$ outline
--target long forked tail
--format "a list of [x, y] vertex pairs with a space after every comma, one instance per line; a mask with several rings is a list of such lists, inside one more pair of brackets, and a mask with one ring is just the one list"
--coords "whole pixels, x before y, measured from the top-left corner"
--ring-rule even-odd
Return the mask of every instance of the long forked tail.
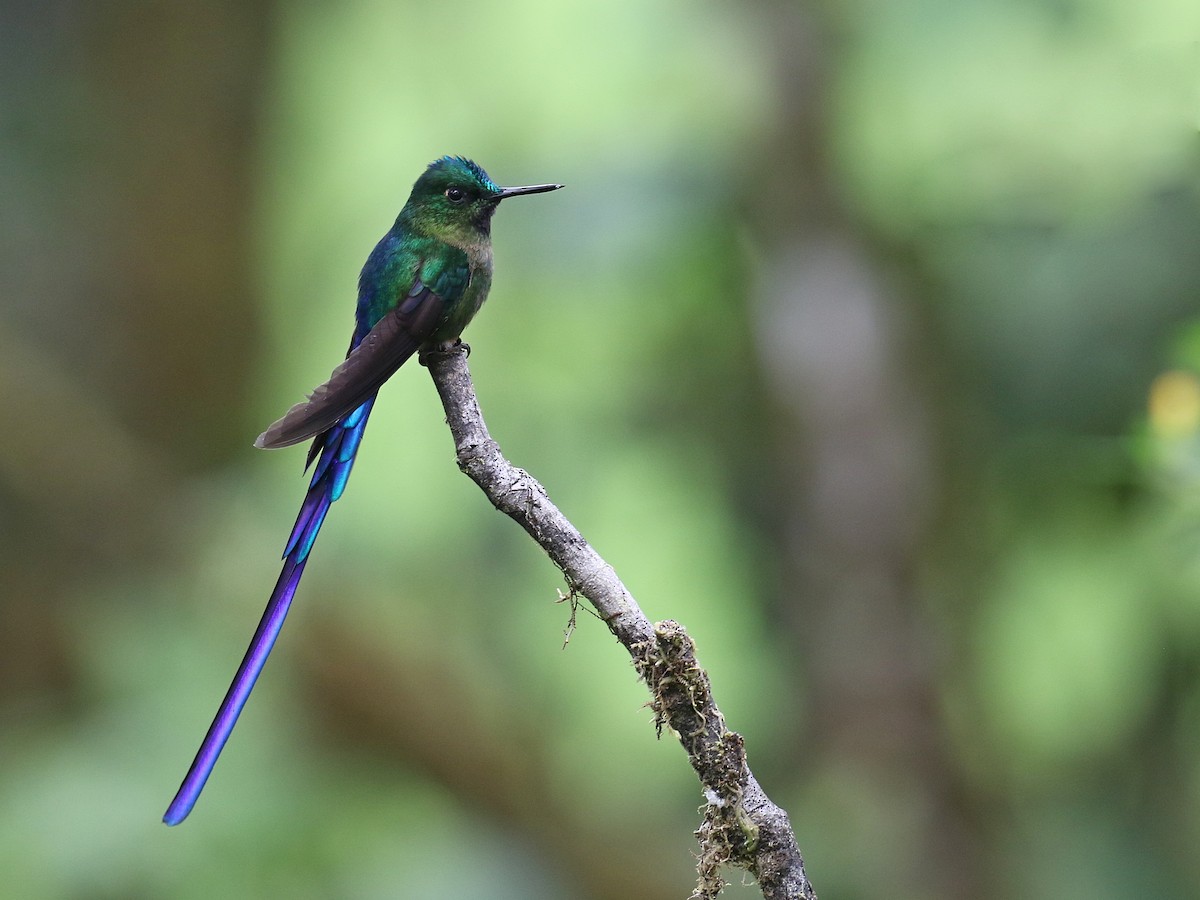
[[191, 766], [162, 820], [168, 825], [175, 825], [183, 821], [192, 810], [245, 704], [281, 630], [310, 553], [330, 505], [342, 496], [374, 401], [372, 396], [342, 421], [317, 438], [309, 455], [309, 463], [319, 456], [306, 497], [284, 551], [282, 571], [249, 647]]

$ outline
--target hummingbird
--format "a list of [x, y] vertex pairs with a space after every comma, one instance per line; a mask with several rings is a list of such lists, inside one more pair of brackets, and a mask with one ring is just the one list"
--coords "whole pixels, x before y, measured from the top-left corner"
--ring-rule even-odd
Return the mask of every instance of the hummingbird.
[[317, 537], [330, 506], [343, 494], [380, 386], [415, 352], [452, 347], [484, 302], [491, 286], [493, 267], [490, 226], [497, 205], [507, 198], [559, 190], [561, 183], [502, 188], [496, 185], [480, 166], [464, 157], [446, 156], [432, 162], [416, 182], [394, 224], [369, 255], [359, 277], [356, 323], [346, 358], [324, 383], [256, 438], [255, 447], [269, 449], [286, 447], [311, 439], [305, 470], [315, 465], [307, 493], [285, 547], [282, 570], [250, 645], [190, 768], [162, 820], [176, 826], [191, 813], [277, 639]]

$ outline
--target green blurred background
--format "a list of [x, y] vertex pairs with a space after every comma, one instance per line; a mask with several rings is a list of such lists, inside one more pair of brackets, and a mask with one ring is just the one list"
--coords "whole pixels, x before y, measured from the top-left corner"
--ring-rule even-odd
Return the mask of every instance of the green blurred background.
[[458, 471], [429, 376], [414, 364], [385, 388], [349, 490], [328, 521], [283, 639], [193, 818], [175, 830], [158, 822], [240, 658], [278, 571], [277, 557], [303, 492], [302, 452], [255, 453], [252, 437], [334, 367], [350, 334], [357, 271], [426, 163], [445, 152], [474, 157], [502, 184], [565, 181], [567, 191], [504, 206], [496, 219], [496, 280], [490, 303], [468, 334], [477, 389], [494, 434], [616, 568], [652, 618], [684, 622], [768, 793], [789, 811], [817, 891], [825, 898], [1185, 898], [1200, 895], [1200, 13], [1196, 0], [604, 2], [102, 2], [6, 2], [0, 6], [0, 892], [18, 898], [297, 897], [682, 898], [690, 889], [701, 791], [674, 741], [655, 742], [645, 690], [604, 626], [586, 617], [564, 651], [558, 572]]

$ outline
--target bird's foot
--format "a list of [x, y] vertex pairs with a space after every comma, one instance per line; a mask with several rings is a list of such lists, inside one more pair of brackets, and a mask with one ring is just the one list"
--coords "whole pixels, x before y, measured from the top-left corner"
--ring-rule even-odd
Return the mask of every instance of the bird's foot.
[[434, 356], [454, 352], [461, 347], [468, 358], [471, 351], [471, 346], [457, 337], [456, 339], [442, 342], [434, 346], [421, 349], [418, 354], [418, 364], [427, 367]]

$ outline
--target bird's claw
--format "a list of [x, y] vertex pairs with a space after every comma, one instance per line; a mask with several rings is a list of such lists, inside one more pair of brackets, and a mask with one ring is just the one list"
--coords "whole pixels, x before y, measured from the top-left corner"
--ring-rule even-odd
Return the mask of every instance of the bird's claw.
[[442, 342], [432, 347], [424, 348], [418, 352], [418, 363], [423, 366], [428, 366], [431, 358], [436, 355], [450, 353], [461, 347], [465, 352], [466, 356], [469, 357], [471, 352], [470, 345], [458, 338], [452, 340]]

